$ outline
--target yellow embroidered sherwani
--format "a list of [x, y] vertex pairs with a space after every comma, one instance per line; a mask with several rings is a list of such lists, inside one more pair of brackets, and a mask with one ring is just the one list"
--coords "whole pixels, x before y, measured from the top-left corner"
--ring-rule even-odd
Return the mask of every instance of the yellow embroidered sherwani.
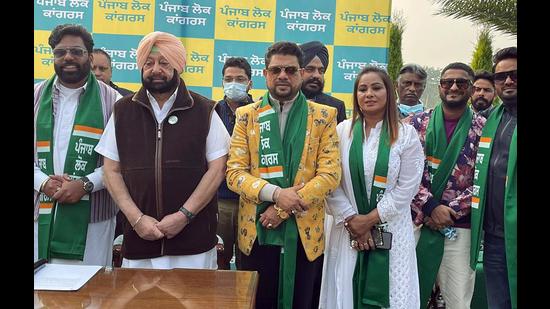
[[[296, 217], [298, 231], [308, 259], [311, 262], [324, 252], [324, 235], [325, 197], [337, 187], [340, 181], [341, 175], [340, 155], [336, 130], [336, 121], [337, 109], [308, 101], [307, 128], [303, 152], [299, 166], [293, 185], [297, 185], [303, 182], [305, 185], [297, 194], [308, 204], [309, 210]], [[258, 199], [260, 191], [268, 182], [260, 178], [258, 169], [259, 161], [259, 144], [260, 134], [257, 110], [261, 101], [238, 108], [236, 112], [236, 122], [231, 140], [226, 175], [228, 187], [240, 195], [238, 218], [238, 242], [240, 250], [249, 256], [257, 235], [256, 228], [256, 206], [262, 202]]]

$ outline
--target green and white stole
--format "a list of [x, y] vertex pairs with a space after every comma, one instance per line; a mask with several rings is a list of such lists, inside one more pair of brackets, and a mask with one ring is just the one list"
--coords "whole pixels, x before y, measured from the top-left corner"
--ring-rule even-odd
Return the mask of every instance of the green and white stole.
[[[269, 92], [264, 95], [258, 110], [258, 118], [260, 130], [259, 157], [259, 170], [261, 178], [282, 188], [287, 188], [293, 185], [303, 151], [306, 134], [307, 124], [308, 105], [305, 97], [301, 92], [292, 105], [286, 122], [283, 139], [281, 140], [279, 121], [277, 113], [269, 102]], [[292, 308], [293, 302], [294, 285], [296, 262], [297, 242], [299, 237], [295, 217], [291, 216], [274, 229], [265, 229], [259, 221], [259, 217], [272, 202], [264, 202], [257, 206], [256, 219], [256, 226], [259, 245], [273, 245], [282, 246], [279, 271], [278, 308]]]
[[[470, 266], [475, 270], [478, 257], [483, 225], [484, 209], [486, 200], [487, 178], [490, 161], [496, 132], [502, 118], [504, 111], [504, 106], [501, 104], [492, 112], [483, 129], [479, 144], [479, 148], [476, 160], [472, 201], [471, 208], [471, 249]], [[510, 145], [507, 169], [506, 183], [504, 205], [504, 224], [507, 266], [508, 272], [508, 280], [512, 304], [512, 308], [517, 308], [517, 300], [516, 296], [517, 286], [517, 126], [514, 130]]]
[[[387, 124], [384, 122], [380, 133], [378, 150], [372, 182], [370, 201], [367, 197], [366, 182], [364, 174], [363, 151], [364, 132], [363, 129], [364, 124], [361, 118], [355, 122], [353, 129], [353, 138], [350, 150], [349, 159], [349, 165], [355, 201], [357, 205], [359, 214], [367, 214], [375, 208], [386, 190], [389, 156], [391, 147], [388, 132]], [[353, 289], [354, 309], [369, 308], [389, 308], [389, 250], [374, 250], [372, 251], [358, 251], [357, 258], [353, 278]]]
[[[449, 144], [447, 144], [446, 132], [444, 122], [443, 110], [441, 104], [435, 107], [428, 125], [425, 138], [425, 151], [427, 159], [428, 169], [431, 179], [431, 191], [434, 200], [439, 202], [445, 189], [450, 175], [455, 165], [467, 138], [471, 125], [473, 115], [470, 109], [466, 108], [457, 125]], [[424, 225], [421, 230], [421, 235], [416, 248], [418, 271], [420, 286], [420, 300], [421, 306], [427, 304], [439, 269], [443, 254], [444, 248], [444, 236], [438, 231], [430, 228]]]
[[[83, 260], [88, 224], [90, 217], [90, 204], [89, 195], [84, 195], [79, 202], [72, 204], [60, 204], [42, 193], [39, 197], [39, 257], [48, 259], [55, 258]], [[64, 171], [74, 180], [93, 172], [97, 164], [98, 154], [93, 150], [100, 138], [104, 128], [103, 115], [98, 83], [94, 75], [89, 73], [86, 89], [78, 105], [65, 161]], [[54, 175], [53, 158], [54, 141], [53, 136], [54, 118], [52, 109], [54, 76], [46, 82], [40, 101], [36, 125], [36, 145], [39, 168], [48, 175]]]

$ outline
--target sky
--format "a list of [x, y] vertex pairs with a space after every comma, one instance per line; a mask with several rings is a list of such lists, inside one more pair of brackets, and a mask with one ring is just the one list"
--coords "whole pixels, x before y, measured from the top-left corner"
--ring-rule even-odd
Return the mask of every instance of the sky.
[[[433, 15], [438, 7], [429, 0], [392, 0], [392, 11], [401, 10], [406, 24], [402, 39], [402, 51], [403, 63], [413, 62], [423, 66], [442, 68], [452, 62], [462, 62], [470, 64], [479, 32], [479, 28], [469, 20], [464, 18], [459, 19], [437, 15]], [[517, 39], [513, 36], [506, 35], [501, 32], [493, 32], [493, 53], [502, 47], [517, 46]]]

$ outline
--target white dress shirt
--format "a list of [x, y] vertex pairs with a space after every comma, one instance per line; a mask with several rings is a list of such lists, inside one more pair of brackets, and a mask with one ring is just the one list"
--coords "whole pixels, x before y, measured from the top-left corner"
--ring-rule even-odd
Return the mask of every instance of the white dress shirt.
[[[62, 85], [57, 77], [53, 86], [59, 90], [59, 100], [54, 118], [53, 131], [53, 166], [55, 175], [62, 175], [64, 168], [66, 156], [73, 128], [80, 95], [85, 91], [87, 84], [75, 89], [68, 88]], [[104, 186], [102, 179], [104, 170], [100, 167], [87, 176], [94, 185], [93, 193], [102, 189]], [[41, 184], [49, 177], [34, 163], [34, 190], [39, 191]], [[117, 93], [116, 101], [123, 97]]]
[[[212, 113], [210, 121], [210, 126], [206, 142], [206, 158], [208, 162], [215, 160], [227, 154], [229, 150], [230, 137], [221, 119], [217, 113]], [[120, 162], [116, 140], [115, 117], [111, 117], [108, 122], [103, 135], [95, 149], [95, 151], [108, 158], [114, 161]], [[161, 123], [165, 118], [176, 100], [177, 88], [173, 94], [164, 104], [161, 109], [155, 98], [147, 91], [147, 94], [151, 103], [157, 122]]]

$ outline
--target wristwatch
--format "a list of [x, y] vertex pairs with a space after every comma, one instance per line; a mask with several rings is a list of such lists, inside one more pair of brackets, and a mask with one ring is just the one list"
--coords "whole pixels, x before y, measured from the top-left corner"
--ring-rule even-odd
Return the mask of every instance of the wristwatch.
[[187, 217], [189, 223], [193, 220], [196, 215], [190, 211], [188, 210], [183, 206], [181, 206], [179, 210], [181, 212]]
[[83, 183], [83, 190], [88, 194], [92, 192], [94, 188], [94, 184], [85, 176], [83, 177], [80, 178], [80, 179]]
[[289, 214], [281, 208], [275, 205], [274, 206], [275, 210], [277, 211], [277, 215], [280, 219], [285, 220], [289, 218]]

